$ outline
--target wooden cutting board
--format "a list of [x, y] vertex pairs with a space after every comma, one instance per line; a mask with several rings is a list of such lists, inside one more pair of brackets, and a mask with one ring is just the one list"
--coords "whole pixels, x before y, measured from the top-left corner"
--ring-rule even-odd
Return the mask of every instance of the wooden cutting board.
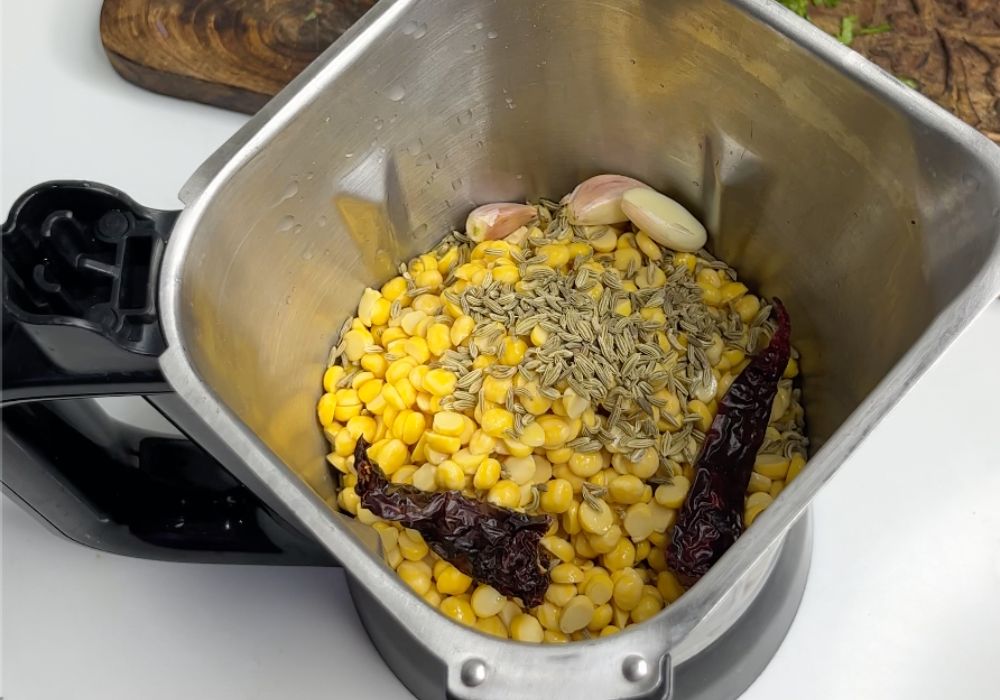
[[104, 0], [100, 20], [101, 39], [112, 66], [126, 80], [153, 91], [247, 113], [254, 113], [369, 9], [376, 0]]
[[[104, 0], [99, 27], [105, 50], [116, 71], [129, 81], [153, 91], [248, 113], [256, 111], [374, 4], [375, 0]], [[832, 34], [845, 37], [845, 20], [855, 36], [849, 45], [1000, 143], [1000, 0], [797, 0], [811, 21]]]

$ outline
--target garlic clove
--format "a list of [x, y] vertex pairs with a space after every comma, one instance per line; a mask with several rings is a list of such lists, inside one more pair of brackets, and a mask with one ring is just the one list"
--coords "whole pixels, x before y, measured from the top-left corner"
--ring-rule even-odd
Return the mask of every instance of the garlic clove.
[[707, 240], [707, 232], [704, 226], [678, 202], [654, 190], [646, 188], [636, 188], [623, 193], [621, 208], [628, 218], [636, 227], [662, 246], [681, 252], [693, 252], [702, 248]]
[[569, 222], [575, 225], [605, 225], [626, 222], [628, 218], [623, 211], [621, 206], [623, 193], [632, 189], [643, 188], [648, 189], [648, 185], [629, 177], [612, 174], [602, 174], [588, 179], [579, 184], [572, 192], [563, 199], [563, 203], [568, 205], [567, 210]]
[[480, 206], [475, 209], [468, 215], [466, 223], [466, 231], [471, 240], [478, 243], [487, 240], [497, 240], [502, 239], [526, 225], [537, 217], [536, 208], [530, 205], [511, 203], [494, 203]]

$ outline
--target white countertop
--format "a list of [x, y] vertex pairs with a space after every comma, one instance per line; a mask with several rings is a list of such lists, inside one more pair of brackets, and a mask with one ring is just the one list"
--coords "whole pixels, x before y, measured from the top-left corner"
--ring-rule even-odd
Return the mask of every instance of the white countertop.
[[[1000, 398], [1000, 305], [994, 304], [894, 410], [815, 500], [815, 539], [812, 567], [802, 606], [779, 653], [744, 698], [996, 698], [1000, 679], [996, 637], [1000, 629]], [[386, 700], [411, 697], [384, 665], [362, 629], [337, 569], [238, 567], [151, 562], [100, 553], [55, 537], [6, 499], [3, 503], [2, 696], [14, 700], [133, 700], [372, 697]], [[246, 117], [147, 93], [118, 79], [104, 57], [96, 30], [100, 0], [4, 0], [2, 10], [2, 156], [0, 204], [4, 217], [15, 197], [35, 183], [58, 178], [94, 179], [120, 188], [145, 205], [177, 208], [175, 193], [191, 172], [244, 121]]]

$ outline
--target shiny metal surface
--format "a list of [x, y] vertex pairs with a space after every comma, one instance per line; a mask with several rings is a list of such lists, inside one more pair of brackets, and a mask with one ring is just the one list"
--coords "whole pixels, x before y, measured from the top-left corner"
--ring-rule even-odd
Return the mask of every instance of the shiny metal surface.
[[783, 642], [801, 603], [812, 563], [812, 508], [806, 510], [783, 537], [781, 551], [764, 585], [746, 609], [737, 617], [729, 617], [727, 628], [716, 633], [712, 644], [674, 667], [673, 690], [675, 697], [687, 700], [714, 700], [738, 697], [753, 683], [768, 665]]
[[[1000, 288], [1000, 152], [990, 142], [832, 39], [764, 0], [628, 0], [611, 4], [599, 0], [384, 0], [203, 166], [181, 192], [188, 206], [175, 227], [161, 278], [161, 311], [169, 349], [161, 361], [168, 379], [227, 457], [243, 462], [245, 469], [349, 569], [359, 607], [379, 606], [379, 620], [413, 643], [400, 677], [422, 697], [445, 686], [452, 697], [643, 697], [667, 693], [671, 669], [715, 639], [753, 601], [780, 549], [781, 537], [851, 450]], [[641, 178], [690, 206], [709, 226], [711, 247], [765, 294], [782, 296], [793, 315], [793, 339], [803, 354], [804, 393], [815, 452], [809, 466], [701, 582], [653, 621], [612, 637], [560, 647], [536, 647], [488, 638], [451, 623], [414, 597], [373, 552], [374, 540], [322, 502], [332, 491], [323, 459], [325, 445], [311, 418], [331, 340], [365, 285], [385, 279], [395, 262], [429, 247], [476, 203], [563, 194], [582, 178], [606, 170]], [[484, 680], [472, 687], [462, 682], [462, 668], [473, 652], [488, 665]], [[650, 674], [623, 673], [633, 655], [646, 659]]]

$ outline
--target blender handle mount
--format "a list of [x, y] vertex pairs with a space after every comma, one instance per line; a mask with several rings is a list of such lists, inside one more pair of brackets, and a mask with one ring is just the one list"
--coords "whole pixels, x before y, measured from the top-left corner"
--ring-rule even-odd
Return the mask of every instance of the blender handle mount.
[[165, 436], [106, 418], [84, 399], [119, 395], [143, 397], [177, 427], [177, 417], [163, 407], [173, 391], [160, 370], [159, 357], [166, 348], [157, 311], [159, 269], [171, 231], [180, 212], [146, 208], [113, 187], [86, 181], [52, 181], [33, 187], [16, 200], [2, 229], [3, 360], [0, 411], [5, 455], [18, 456], [7, 463], [2, 480], [3, 491], [56, 531], [74, 541], [121, 554], [188, 561], [330, 565], [330, 554], [296, 530], [194, 440]]
[[3, 276], [2, 280], [4, 351], [2, 405], [45, 399], [170, 392], [156, 359], [166, 349], [155, 308], [159, 264], [178, 211], [155, 210], [141, 206], [113, 187], [85, 181], [52, 181], [32, 188], [16, 200], [2, 229]]

